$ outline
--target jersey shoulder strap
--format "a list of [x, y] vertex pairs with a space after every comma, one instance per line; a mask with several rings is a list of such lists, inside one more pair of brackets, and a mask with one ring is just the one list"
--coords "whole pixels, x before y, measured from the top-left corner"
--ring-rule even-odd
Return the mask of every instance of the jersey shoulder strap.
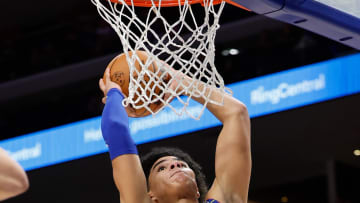
[[206, 203], [220, 203], [220, 202], [214, 199], [208, 199], [207, 198]]

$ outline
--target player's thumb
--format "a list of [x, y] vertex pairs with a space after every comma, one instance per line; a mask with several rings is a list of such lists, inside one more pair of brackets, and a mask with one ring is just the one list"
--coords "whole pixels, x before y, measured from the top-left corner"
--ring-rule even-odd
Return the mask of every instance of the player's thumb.
[[105, 91], [105, 87], [104, 80], [101, 78], [99, 81], [99, 85], [100, 89], [104, 92]]

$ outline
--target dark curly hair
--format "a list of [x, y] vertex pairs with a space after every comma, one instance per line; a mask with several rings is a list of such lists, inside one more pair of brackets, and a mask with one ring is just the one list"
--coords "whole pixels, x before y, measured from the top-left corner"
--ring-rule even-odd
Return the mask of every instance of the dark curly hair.
[[[207, 187], [205, 176], [201, 171], [201, 166], [192, 159], [189, 154], [188, 154], [177, 148], [170, 148], [162, 147], [160, 148], [153, 148], [150, 152], [143, 156], [141, 160], [144, 172], [147, 180], [148, 180], [150, 173], [150, 171], [154, 163], [160, 158], [166, 156], [174, 156], [178, 158], [183, 161], [185, 161], [194, 172], [196, 177], [196, 182], [200, 193], [199, 202], [204, 202], [208, 190]], [[149, 188], [149, 183], [148, 185], [148, 190]]]

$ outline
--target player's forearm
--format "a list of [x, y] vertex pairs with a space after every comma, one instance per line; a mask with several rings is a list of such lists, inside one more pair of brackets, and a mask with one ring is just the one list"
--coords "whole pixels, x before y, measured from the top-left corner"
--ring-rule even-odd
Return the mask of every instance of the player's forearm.
[[117, 89], [114, 88], [108, 91], [105, 107], [103, 111], [101, 128], [104, 139], [109, 148], [110, 158], [112, 159], [113, 177], [120, 195], [122, 202], [135, 203], [143, 202], [146, 198], [146, 183], [145, 176], [143, 173], [140, 161], [135, 144], [130, 134], [128, 116], [125, 109], [122, 105], [122, 101], [124, 98], [121, 92]]
[[105, 141], [108, 146], [111, 159], [113, 160], [118, 156], [125, 154], [137, 154], [136, 146], [133, 140], [130, 135], [129, 125], [127, 113], [122, 105], [122, 101], [124, 98], [120, 91], [114, 88], [108, 92], [107, 101], [103, 111], [101, 125], [102, 133]]
[[[215, 166], [216, 179], [218, 180], [219, 186], [222, 189], [225, 200], [230, 203], [246, 203], [248, 190], [251, 171], [251, 161], [250, 138], [250, 119], [245, 105], [231, 96], [225, 94], [223, 99], [224, 105], [222, 106], [210, 103], [207, 104], [207, 109], [215, 115], [223, 124], [223, 128], [218, 138], [216, 149]], [[221, 101], [223, 95], [220, 91], [212, 88], [201, 82], [198, 87], [203, 94], [210, 97], [210, 99], [217, 101]], [[201, 97], [192, 97], [193, 99], [202, 104], [206, 101]], [[191, 78], [186, 78], [187, 85], [193, 82]]]
[[9, 157], [5, 150], [4, 150], [0, 148], [0, 200], [4, 200], [22, 193], [26, 191], [28, 189], [29, 185], [27, 176], [25, 172], [20, 165]]
[[113, 174], [114, 180], [120, 194], [121, 202], [130, 203], [134, 202], [135, 203], [141, 203], [148, 202], [147, 190], [146, 185], [146, 179], [144, 174], [142, 168], [139, 156], [134, 154], [128, 154], [119, 156], [112, 161], [113, 170]]

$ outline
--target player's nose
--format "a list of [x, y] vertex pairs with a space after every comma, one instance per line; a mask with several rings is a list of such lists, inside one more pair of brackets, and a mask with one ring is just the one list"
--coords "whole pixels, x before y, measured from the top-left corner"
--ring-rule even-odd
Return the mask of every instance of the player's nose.
[[181, 168], [181, 163], [179, 161], [175, 160], [171, 163], [170, 168], [171, 169]]

